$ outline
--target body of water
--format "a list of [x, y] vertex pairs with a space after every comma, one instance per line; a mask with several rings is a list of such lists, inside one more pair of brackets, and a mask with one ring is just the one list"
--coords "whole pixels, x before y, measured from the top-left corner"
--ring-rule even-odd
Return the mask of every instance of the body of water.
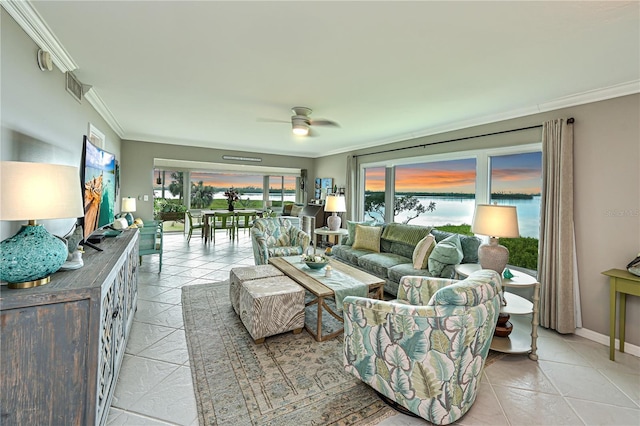
[[[411, 224], [432, 226], [471, 224], [475, 207], [475, 199], [438, 196], [419, 196], [418, 199], [426, 208], [432, 201], [436, 203], [436, 209], [432, 212], [427, 212], [408, 222]], [[531, 199], [504, 199], [498, 200], [498, 205], [515, 205], [517, 209], [520, 236], [539, 238], [539, 226], [540, 196], [535, 196]], [[246, 193], [241, 196], [241, 199], [262, 200], [263, 193]], [[408, 216], [408, 212], [402, 212], [395, 218], [395, 222], [403, 222]], [[283, 196], [285, 202], [295, 202], [295, 195], [287, 193]], [[214, 199], [224, 199], [224, 192], [215, 193]], [[155, 196], [160, 197], [160, 191], [156, 191]], [[384, 219], [376, 215], [379, 221]], [[170, 195], [167, 190], [166, 194], [169, 199]]]
[[[418, 196], [421, 204], [427, 207], [431, 201], [435, 202], [437, 208], [432, 212], [427, 212], [411, 220], [409, 224], [433, 226], [440, 226], [450, 224], [456, 225], [465, 224], [471, 224], [475, 208], [475, 199], [449, 197], [429, 196]], [[535, 196], [531, 199], [506, 199], [498, 200], [498, 205], [513, 205], [517, 207], [518, 223], [521, 237], [528, 237], [539, 238], [540, 196]], [[395, 219], [396, 222], [402, 222], [409, 216], [409, 212], [401, 212]]]

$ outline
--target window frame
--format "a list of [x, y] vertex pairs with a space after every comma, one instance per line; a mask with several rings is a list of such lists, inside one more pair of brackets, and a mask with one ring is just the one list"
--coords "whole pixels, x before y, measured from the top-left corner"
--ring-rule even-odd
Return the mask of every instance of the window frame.
[[[395, 196], [395, 167], [401, 165], [475, 158], [476, 162], [476, 174], [475, 201], [476, 205], [490, 203], [490, 156], [521, 154], [542, 151], [542, 142], [540, 142], [492, 148], [468, 150], [445, 153], [428, 154], [415, 157], [404, 157], [363, 163], [359, 164], [358, 175], [358, 187], [357, 191], [358, 197], [356, 201], [357, 215], [361, 221], [364, 216], [364, 181], [366, 168], [385, 167], [387, 185], [385, 189], [385, 201], [393, 200]], [[385, 223], [393, 222], [393, 209], [385, 209]]]

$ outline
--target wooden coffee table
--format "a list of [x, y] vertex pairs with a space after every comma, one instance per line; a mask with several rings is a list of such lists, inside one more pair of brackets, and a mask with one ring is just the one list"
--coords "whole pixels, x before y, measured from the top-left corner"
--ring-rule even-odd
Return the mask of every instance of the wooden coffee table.
[[[331, 339], [339, 335], [343, 332], [343, 328], [327, 335], [322, 336], [322, 312], [325, 310], [340, 322], [344, 322], [343, 318], [329, 307], [324, 299], [329, 298], [334, 298], [335, 295], [333, 290], [306, 273], [304, 269], [299, 269], [283, 258], [277, 257], [268, 258], [270, 263], [311, 293], [315, 298], [305, 304], [305, 308], [317, 304], [317, 334], [305, 324], [305, 329], [319, 342]], [[383, 299], [383, 288], [385, 281], [377, 277], [345, 264], [336, 260], [332, 260], [330, 264], [334, 270], [339, 271], [364, 284], [368, 285], [369, 291], [373, 298]]]

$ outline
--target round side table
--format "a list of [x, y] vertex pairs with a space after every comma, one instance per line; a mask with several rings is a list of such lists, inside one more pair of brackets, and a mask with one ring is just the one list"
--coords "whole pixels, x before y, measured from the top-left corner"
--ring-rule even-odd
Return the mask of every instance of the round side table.
[[313, 231], [316, 237], [316, 247], [318, 242], [318, 236], [327, 237], [327, 241], [332, 236], [334, 240], [334, 244], [338, 243], [340, 236], [347, 235], [349, 230], [343, 228], [339, 228], [338, 230], [333, 231], [326, 228], [318, 228]]
[[[506, 304], [501, 307], [500, 313], [512, 315], [523, 315], [532, 314], [531, 330], [530, 337], [526, 330], [522, 330], [515, 327], [510, 335], [506, 337], [493, 337], [491, 345], [491, 349], [499, 352], [508, 353], [529, 353], [529, 358], [533, 360], [537, 360], [537, 329], [539, 322], [539, 305], [540, 283], [533, 277], [522, 272], [511, 270], [513, 277], [508, 279], [502, 278], [503, 293]], [[455, 267], [456, 276], [460, 279], [464, 279], [473, 272], [481, 269], [480, 264], [460, 264]], [[503, 291], [509, 287], [516, 288], [520, 288], [533, 287], [533, 302], [515, 294]]]

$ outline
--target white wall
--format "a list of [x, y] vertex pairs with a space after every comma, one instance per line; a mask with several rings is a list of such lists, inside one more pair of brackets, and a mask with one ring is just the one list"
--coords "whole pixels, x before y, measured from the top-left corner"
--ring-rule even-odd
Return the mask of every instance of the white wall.
[[[120, 139], [109, 127], [85, 99], [81, 104], [66, 91], [65, 76], [56, 66], [52, 72], [39, 70], [36, 58], [38, 47], [5, 10], [0, 7], [0, 111], [1, 115], [0, 134], [0, 160], [5, 161], [24, 161], [70, 165], [80, 167], [83, 144], [83, 136], [88, 133], [89, 121], [106, 135], [106, 149], [120, 157]], [[63, 236], [73, 225], [74, 220], [42, 221], [50, 232]], [[0, 222], [0, 241], [18, 232], [21, 222]], [[80, 176], [77, 183], [80, 192]]]

